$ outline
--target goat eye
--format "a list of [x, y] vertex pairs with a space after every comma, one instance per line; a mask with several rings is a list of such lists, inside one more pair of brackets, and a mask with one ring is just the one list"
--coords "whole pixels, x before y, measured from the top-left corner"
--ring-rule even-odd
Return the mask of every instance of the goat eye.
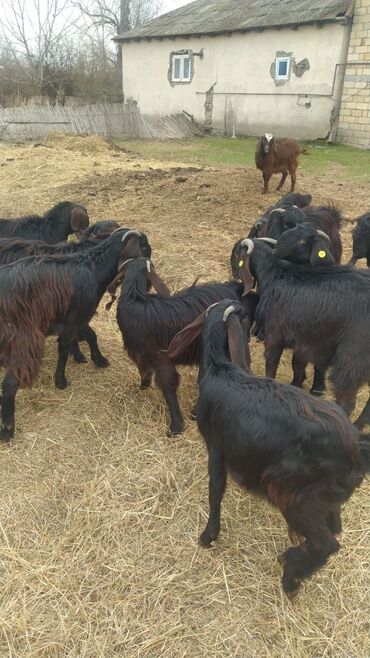
[[318, 257], [321, 258], [325, 258], [327, 254], [326, 255], [326, 251], [322, 250], [321, 249], [318, 253]]
[[304, 240], [299, 240], [298, 239], [297, 244], [303, 245], [306, 244], [306, 241]]
[[238, 264], [239, 269], [240, 268], [244, 265], [244, 261], [242, 260], [240, 260]]

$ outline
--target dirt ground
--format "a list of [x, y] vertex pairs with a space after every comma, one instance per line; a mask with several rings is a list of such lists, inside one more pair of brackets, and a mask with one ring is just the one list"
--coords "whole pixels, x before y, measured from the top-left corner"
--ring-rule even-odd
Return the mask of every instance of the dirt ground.
[[[15, 658], [197, 658], [353, 658], [369, 658], [370, 580], [370, 485], [366, 482], [345, 507], [341, 552], [305, 584], [292, 603], [283, 595], [280, 584], [281, 568], [275, 557], [289, 545], [285, 524], [275, 509], [230, 483], [223, 503], [221, 535], [214, 550], [204, 551], [196, 541], [207, 519], [207, 454], [195, 424], [187, 421], [183, 437], [167, 439], [167, 413], [158, 390], [139, 392], [137, 370], [124, 353], [113, 309], [108, 314], [102, 305], [94, 321], [103, 354], [110, 358], [111, 367], [100, 371], [91, 364], [66, 366], [70, 387], [62, 392], [53, 387], [53, 370], [56, 360], [56, 340], [49, 339], [40, 379], [33, 389], [19, 392], [17, 399], [17, 434], [11, 446], [0, 446], [0, 656]], [[150, 239], [157, 270], [173, 290], [191, 283], [200, 273], [207, 280], [227, 280], [229, 255], [234, 241], [243, 235], [262, 211], [279, 197], [275, 192], [263, 198], [259, 173], [242, 167], [201, 168], [140, 160], [132, 153], [117, 150], [97, 138], [50, 137], [43, 145], [0, 145], [0, 217], [39, 212], [66, 198], [86, 204], [92, 221], [113, 218], [125, 226], [144, 230]], [[350, 254], [350, 220], [369, 209], [369, 189], [343, 180], [338, 166], [320, 178], [299, 174], [298, 190], [313, 193], [315, 203], [335, 202], [344, 212], [343, 236], [346, 262]], [[196, 396], [196, 371], [183, 368], [180, 398], [186, 420]], [[263, 375], [262, 347], [252, 342], [253, 371]], [[280, 381], [290, 381], [289, 355], [285, 355], [278, 374]], [[368, 391], [361, 391], [358, 408], [364, 404]]]

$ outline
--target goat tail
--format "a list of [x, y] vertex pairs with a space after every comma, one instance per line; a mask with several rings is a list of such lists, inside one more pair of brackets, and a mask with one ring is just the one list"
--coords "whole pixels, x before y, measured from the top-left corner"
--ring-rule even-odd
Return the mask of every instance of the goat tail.
[[368, 474], [370, 474], [370, 434], [360, 433], [359, 446], [360, 455], [366, 472]]

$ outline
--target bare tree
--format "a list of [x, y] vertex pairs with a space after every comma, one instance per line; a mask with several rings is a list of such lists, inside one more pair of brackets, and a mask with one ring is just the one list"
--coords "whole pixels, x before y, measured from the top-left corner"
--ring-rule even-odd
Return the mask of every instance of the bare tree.
[[[100, 27], [106, 29], [106, 33], [110, 38], [117, 36], [154, 18], [160, 11], [162, 4], [162, 0], [91, 0], [74, 0], [74, 4], [89, 21], [91, 27]], [[117, 54], [117, 60], [119, 71], [122, 69], [122, 49], [118, 45]]]
[[14, 59], [20, 68], [23, 68], [26, 74], [31, 77], [37, 93], [41, 93], [44, 83], [45, 72], [49, 64], [60, 48], [63, 42], [75, 27], [76, 20], [73, 16], [73, 11], [70, 0], [34, 0], [0, 0], [0, 27], [4, 36], [9, 44]]

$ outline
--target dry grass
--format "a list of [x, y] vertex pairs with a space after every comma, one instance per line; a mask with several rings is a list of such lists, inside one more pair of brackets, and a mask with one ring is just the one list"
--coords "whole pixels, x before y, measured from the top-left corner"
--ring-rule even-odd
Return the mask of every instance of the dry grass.
[[[284, 523], [276, 511], [230, 483], [223, 505], [221, 536], [215, 549], [206, 552], [197, 546], [197, 537], [206, 520], [207, 502], [206, 452], [194, 424], [188, 422], [184, 436], [173, 441], [166, 437], [167, 415], [159, 391], [138, 392], [136, 370], [123, 352], [113, 310], [109, 315], [101, 308], [94, 321], [103, 353], [110, 357], [111, 367], [105, 371], [69, 363], [66, 371], [71, 385], [66, 391], [55, 391], [52, 378], [56, 357], [55, 338], [49, 341], [40, 380], [33, 390], [18, 394], [18, 428], [12, 447], [0, 446], [0, 567], [1, 571], [0, 656], [15, 658], [191, 658], [281, 658], [366, 658], [370, 657], [369, 484], [364, 485], [345, 508], [342, 549], [321, 571], [304, 584], [293, 604], [283, 596], [280, 585], [281, 569], [275, 558], [289, 543]], [[174, 288], [190, 283], [199, 272], [225, 280], [230, 247], [267, 203], [260, 195], [260, 179], [256, 172], [242, 168], [182, 170], [186, 182], [175, 182], [179, 173], [162, 164], [136, 160], [131, 154], [112, 150], [99, 139], [66, 141], [53, 137], [44, 147], [0, 145], [0, 176], [3, 192], [0, 215], [18, 216], [32, 209], [39, 212], [65, 197], [85, 202], [93, 219], [116, 218], [125, 225], [141, 227], [151, 237], [157, 269]], [[350, 218], [367, 208], [366, 191], [357, 185], [343, 186], [330, 172], [320, 181], [305, 175], [300, 187], [314, 192], [317, 201], [335, 200]], [[181, 401], [187, 419], [196, 395], [196, 372], [183, 369]], [[252, 344], [254, 368], [262, 375], [263, 365], [261, 346]], [[280, 367], [279, 379], [290, 380], [289, 354]], [[343, 234], [348, 256], [350, 227], [344, 226]], [[368, 392], [362, 391], [359, 403], [364, 404]]]

